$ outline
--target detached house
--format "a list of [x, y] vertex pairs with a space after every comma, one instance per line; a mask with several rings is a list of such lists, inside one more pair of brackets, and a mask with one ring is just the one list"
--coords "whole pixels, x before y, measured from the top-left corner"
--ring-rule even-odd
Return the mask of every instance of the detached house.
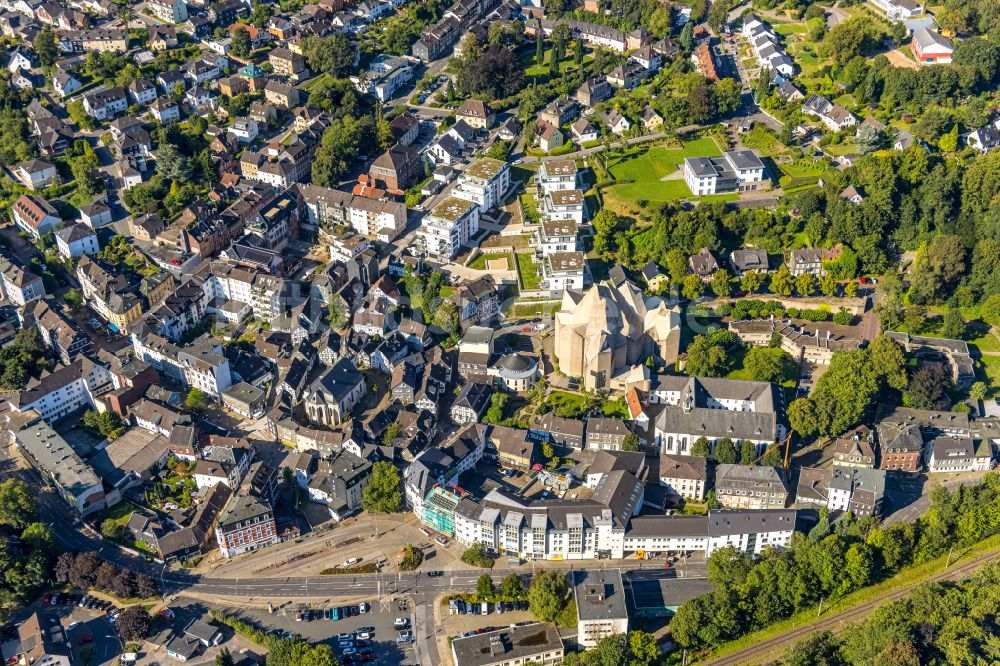
[[104, 120], [115, 116], [127, 110], [128, 106], [127, 96], [124, 89], [119, 86], [85, 95], [83, 102], [84, 110], [92, 117], [98, 120]]

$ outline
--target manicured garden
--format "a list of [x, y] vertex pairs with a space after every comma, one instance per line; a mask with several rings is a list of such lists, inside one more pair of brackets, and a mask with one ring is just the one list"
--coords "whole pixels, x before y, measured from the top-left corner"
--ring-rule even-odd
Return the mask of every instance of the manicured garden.
[[504, 262], [503, 270], [511, 270], [513, 258], [510, 253], [481, 253], [468, 264], [468, 268], [479, 270], [491, 270], [489, 262]]

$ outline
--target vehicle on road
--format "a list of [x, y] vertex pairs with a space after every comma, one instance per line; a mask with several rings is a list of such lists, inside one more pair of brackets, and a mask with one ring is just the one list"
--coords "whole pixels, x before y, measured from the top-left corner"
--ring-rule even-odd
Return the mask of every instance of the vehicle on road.
[[435, 570], [437, 571], [431, 571], [427, 572], [428, 577], [440, 577], [443, 575], [443, 571]]
[[120, 663], [135, 663], [137, 660], [137, 653], [125, 653], [120, 656]]

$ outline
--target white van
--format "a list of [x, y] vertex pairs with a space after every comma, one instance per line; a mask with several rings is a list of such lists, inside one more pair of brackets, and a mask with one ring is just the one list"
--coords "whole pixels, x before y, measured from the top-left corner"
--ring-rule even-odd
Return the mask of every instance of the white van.
[[125, 653], [120, 656], [120, 663], [135, 663], [137, 660], [137, 653]]
[[354, 557], [356, 558], [351, 558], [345, 561], [343, 564], [344, 567], [348, 567], [358, 563], [362, 561], [362, 558], [358, 557]]

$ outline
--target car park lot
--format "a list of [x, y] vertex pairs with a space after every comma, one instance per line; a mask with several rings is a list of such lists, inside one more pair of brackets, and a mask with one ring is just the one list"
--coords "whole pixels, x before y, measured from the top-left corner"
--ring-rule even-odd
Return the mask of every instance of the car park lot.
[[[397, 643], [400, 631], [393, 627], [396, 618], [405, 618], [407, 630], [412, 630], [412, 604], [404, 600], [388, 600], [384, 605], [374, 598], [366, 601], [370, 608], [368, 612], [353, 614], [345, 618], [343, 609], [350, 604], [335, 599], [325, 604], [287, 604], [271, 613], [264, 610], [243, 610], [243, 615], [256, 621], [262, 626], [275, 629], [283, 633], [297, 634], [310, 642], [331, 644], [342, 664], [357, 663], [381, 666], [409, 666], [417, 663], [412, 643]], [[323, 614], [334, 605], [340, 609], [341, 620], [326, 619]], [[353, 645], [348, 646], [346, 641], [341, 641], [340, 635], [354, 634]], [[370, 648], [372, 656], [370, 660], [360, 654]], [[305, 610], [310, 610], [313, 619], [305, 620]], [[366, 633], [370, 638], [359, 638], [358, 633]], [[359, 601], [351, 605], [356, 612]]]
[[[39, 598], [37, 603], [25, 608], [23, 614], [19, 614], [13, 618], [14, 624], [22, 621], [35, 610], [53, 614], [65, 628], [72, 645], [73, 663], [78, 664], [90, 663], [95, 665], [109, 663], [115, 660], [121, 651], [122, 644], [109, 618], [109, 613], [101, 607], [83, 607], [78, 604], [85, 597], [80, 593], [73, 594], [61, 593], [57, 596], [53, 593], [48, 593]], [[109, 609], [116, 610], [113, 605], [109, 605]]]

